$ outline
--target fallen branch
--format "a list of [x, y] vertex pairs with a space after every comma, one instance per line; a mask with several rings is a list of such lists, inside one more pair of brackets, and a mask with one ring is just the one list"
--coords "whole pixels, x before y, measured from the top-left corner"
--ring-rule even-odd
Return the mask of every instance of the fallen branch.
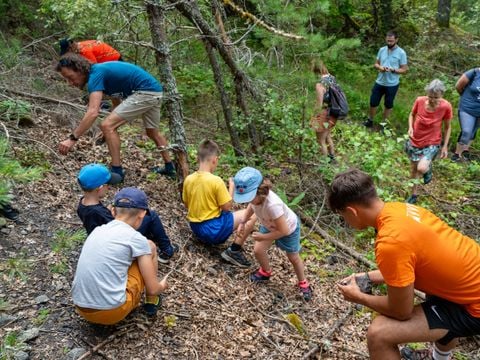
[[77, 360], [83, 360], [91, 356], [104, 346], [115, 339], [116, 338], [127, 333], [130, 329], [131, 328], [127, 328], [117, 333], [111, 335], [106, 339], [100, 343], [96, 345], [91, 349], [78, 358]]
[[347, 311], [342, 318], [338, 319], [336, 322], [322, 338], [320, 341], [318, 345], [317, 345], [309, 351], [303, 356], [303, 359], [309, 359], [318, 352], [325, 347], [327, 347], [331, 345], [329, 343], [332, 336], [344, 323], [350, 316], [353, 312], [353, 306], [350, 305]]

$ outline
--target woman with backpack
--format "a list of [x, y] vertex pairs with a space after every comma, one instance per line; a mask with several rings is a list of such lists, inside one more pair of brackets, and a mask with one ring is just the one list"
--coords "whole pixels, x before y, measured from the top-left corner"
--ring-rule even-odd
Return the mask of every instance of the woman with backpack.
[[461, 95], [459, 104], [458, 117], [460, 122], [461, 132], [459, 136], [455, 152], [451, 159], [453, 161], [457, 162], [463, 158], [463, 159], [469, 160], [469, 148], [475, 137], [477, 131], [480, 126], [480, 68], [474, 68], [464, 73], [459, 79], [456, 84], [456, 90]]
[[318, 60], [312, 63], [312, 70], [318, 78], [315, 88], [316, 92], [316, 102], [314, 108], [314, 114], [311, 120], [311, 126], [316, 133], [317, 142], [320, 146], [322, 154], [327, 155], [330, 159], [330, 163], [335, 162], [334, 145], [331, 134], [331, 130], [335, 126], [337, 119], [345, 116], [348, 111], [348, 107], [345, 96], [343, 92], [338, 85], [334, 76], [329, 73], [327, 68], [322, 61]]

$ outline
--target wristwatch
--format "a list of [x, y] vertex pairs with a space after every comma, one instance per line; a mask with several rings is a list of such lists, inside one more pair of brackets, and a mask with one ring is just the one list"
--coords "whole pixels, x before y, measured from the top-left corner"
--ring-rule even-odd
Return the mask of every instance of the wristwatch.
[[391, 73], [396, 73], [396, 69], [393, 68], [391, 71], [393, 72]]
[[69, 136], [69, 139], [76, 142], [77, 141], [80, 139], [76, 137], [75, 136], [72, 132]]

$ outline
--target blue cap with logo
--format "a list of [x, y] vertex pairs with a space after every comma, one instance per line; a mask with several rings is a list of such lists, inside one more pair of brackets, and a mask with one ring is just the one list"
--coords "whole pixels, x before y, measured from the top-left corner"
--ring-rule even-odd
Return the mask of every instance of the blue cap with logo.
[[77, 180], [83, 190], [93, 190], [105, 184], [114, 184], [118, 183], [117, 179], [112, 177], [111, 173], [107, 167], [101, 164], [91, 163], [86, 165], [79, 171], [78, 175]]
[[250, 167], [244, 167], [235, 174], [234, 181], [235, 188], [234, 195], [234, 201], [238, 203], [244, 203], [252, 201], [255, 197], [258, 189], [263, 180], [261, 173], [257, 169]]
[[147, 210], [147, 214], [149, 212], [148, 205], [148, 201], [147, 196], [144, 191], [137, 188], [131, 187], [126, 187], [117, 192], [114, 198], [114, 206], [121, 208], [131, 208], [142, 209]]

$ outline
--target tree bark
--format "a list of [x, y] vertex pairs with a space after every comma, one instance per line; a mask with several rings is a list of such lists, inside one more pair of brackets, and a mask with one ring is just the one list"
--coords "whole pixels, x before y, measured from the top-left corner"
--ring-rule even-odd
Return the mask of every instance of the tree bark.
[[233, 120], [230, 97], [229, 96], [225, 89], [222, 72], [221, 68], [218, 62], [213, 48], [210, 42], [209, 43], [206, 39], [202, 39], [204, 43], [209, 59], [213, 72], [214, 78], [218, 91], [220, 95], [220, 99], [224, 115], [225, 122], [236, 157], [237, 156], [244, 156], [242, 151], [239, 137], [236, 129], [232, 126]]
[[202, 15], [195, 0], [183, 1], [167, 0], [176, 7], [179, 12], [192, 22], [200, 31], [206, 40], [217, 50], [232, 74], [235, 83], [236, 99], [237, 104], [249, 122], [248, 125], [252, 151], [256, 153], [260, 145], [256, 129], [254, 124], [250, 118], [245, 96], [247, 91], [258, 102], [261, 98], [244, 71], [239, 68], [232, 56], [221, 40], [217, 32], [213, 31]]
[[438, 0], [437, 13], [437, 18], [436, 16], [437, 24], [438, 26], [442, 28], [449, 28], [450, 15], [451, 11], [451, 0]]
[[169, 125], [173, 150], [177, 164], [177, 177], [179, 181], [180, 192], [183, 186], [183, 181], [189, 172], [186, 147], [186, 139], [183, 121], [183, 110], [180, 96], [177, 89], [176, 80], [173, 74], [169, 49], [165, 27], [165, 19], [163, 11], [159, 5], [151, 2], [146, 2], [146, 7], [153, 44], [155, 48], [155, 53], [156, 61], [160, 71], [160, 76], [164, 87], [165, 97], [165, 101], [169, 118]]

